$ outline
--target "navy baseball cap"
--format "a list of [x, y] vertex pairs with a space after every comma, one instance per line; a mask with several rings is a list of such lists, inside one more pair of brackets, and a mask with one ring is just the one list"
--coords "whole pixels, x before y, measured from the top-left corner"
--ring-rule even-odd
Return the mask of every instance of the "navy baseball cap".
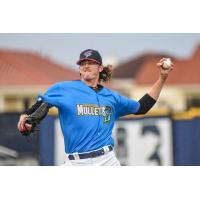
[[83, 50], [85, 51], [81, 52], [78, 62], [77, 60], [77, 64], [80, 65], [81, 62], [85, 60], [89, 60], [94, 61], [101, 65], [102, 63], [102, 58], [99, 52], [95, 50], [90, 49], [86, 49], [88, 50]]

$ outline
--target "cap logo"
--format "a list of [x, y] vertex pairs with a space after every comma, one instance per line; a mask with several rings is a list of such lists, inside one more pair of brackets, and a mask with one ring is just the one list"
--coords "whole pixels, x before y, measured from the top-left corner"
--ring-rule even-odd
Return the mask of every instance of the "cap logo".
[[92, 55], [92, 51], [90, 50], [91, 51], [86, 51], [84, 54], [85, 57], [88, 57]]

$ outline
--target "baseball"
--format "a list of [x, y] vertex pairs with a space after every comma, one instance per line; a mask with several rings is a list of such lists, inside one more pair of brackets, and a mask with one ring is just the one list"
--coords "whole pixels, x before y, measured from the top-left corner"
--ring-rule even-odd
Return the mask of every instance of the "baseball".
[[163, 60], [163, 65], [161, 66], [165, 69], [167, 69], [171, 68], [172, 64], [172, 62], [170, 58], [167, 58], [164, 62]]

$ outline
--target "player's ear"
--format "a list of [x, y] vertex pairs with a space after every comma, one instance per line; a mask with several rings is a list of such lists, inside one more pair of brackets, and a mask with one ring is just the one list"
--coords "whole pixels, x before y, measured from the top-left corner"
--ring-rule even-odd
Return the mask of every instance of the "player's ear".
[[99, 72], [102, 72], [104, 67], [102, 66], [104, 65], [100, 65], [99, 68]]

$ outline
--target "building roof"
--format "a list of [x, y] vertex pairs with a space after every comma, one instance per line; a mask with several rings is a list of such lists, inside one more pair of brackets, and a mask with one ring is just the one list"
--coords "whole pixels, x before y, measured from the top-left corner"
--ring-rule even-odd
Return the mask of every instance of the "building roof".
[[58, 64], [53, 61], [38, 54], [29, 52], [25, 52], [6, 50], [0, 50], [0, 86], [17, 85], [50, 85], [56, 82], [75, 79], [79, 78], [79, 74], [75, 71], [69, 67]]
[[172, 57], [172, 56], [165, 54], [164, 54], [146, 53], [142, 55], [132, 59], [126, 62], [122, 63], [113, 70], [113, 78], [127, 78], [132, 79], [130, 78], [135, 78], [140, 70], [142, 69], [143, 65], [150, 60], [157, 60], [157, 61], [164, 57]]
[[[177, 84], [175, 85], [196, 84], [200, 84], [200, 44], [195, 50], [193, 54], [190, 58], [184, 59], [174, 59], [173, 61], [174, 65], [174, 69], [173, 70], [169, 75], [166, 84], [172, 85]], [[140, 70], [135, 78], [135, 83], [140, 85], [143, 84], [152, 84], [158, 78], [158, 74], [156, 70], [154, 69], [156, 68], [155, 64], [158, 60], [148, 60], [143, 66], [141, 70]]]
[[113, 78], [118, 78], [122, 79], [124, 78], [133, 79], [134, 83], [138, 84], [139, 85], [146, 85], [154, 83], [157, 79], [159, 74], [157, 69], [156, 64], [160, 59], [164, 57], [171, 57], [174, 64], [174, 68], [172, 72], [170, 74], [167, 80], [166, 84], [186, 85], [191, 84], [200, 84], [200, 43], [195, 50], [190, 58], [178, 59], [173, 56], [165, 54], [147, 53], [121, 64], [116, 68], [114, 69], [113, 74]]

